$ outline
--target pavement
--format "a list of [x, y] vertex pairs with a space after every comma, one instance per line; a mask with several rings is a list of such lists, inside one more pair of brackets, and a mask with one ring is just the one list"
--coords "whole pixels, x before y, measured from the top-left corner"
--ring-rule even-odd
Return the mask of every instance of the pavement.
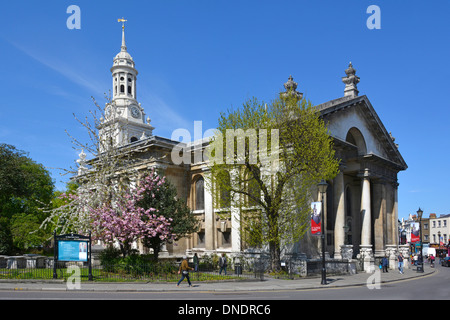
[[166, 292], [191, 291], [214, 292], [259, 291], [278, 291], [295, 290], [318, 289], [357, 286], [368, 286], [374, 288], [379, 285], [385, 283], [409, 280], [417, 278], [430, 276], [435, 273], [436, 269], [425, 264], [423, 273], [418, 273], [415, 267], [409, 268], [405, 268], [404, 273], [400, 274], [397, 270], [391, 270], [387, 273], [383, 273], [378, 269], [373, 273], [367, 273], [363, 272], [352, 275], [327, 275], [327, 285], [321, 285], [321, 277], [313, 277], [299, 278], [294, 280], [278, 279], [266, 276], [263, 281], [254, 279], [252, 280], [230, 281], [200, 282], [191, 281], [193, 286], [189, 287], [186, 279], [177, 288], [176, 283], [156, 282], [126, 282], [116, 283], [92, 282], [82, 281], [79, 288], [73, 289], [67, 283], [61, 280], [0, 280], [0, 291], [28, 290], [29, 291], [69, 291], [71, 290], [97, 292]]

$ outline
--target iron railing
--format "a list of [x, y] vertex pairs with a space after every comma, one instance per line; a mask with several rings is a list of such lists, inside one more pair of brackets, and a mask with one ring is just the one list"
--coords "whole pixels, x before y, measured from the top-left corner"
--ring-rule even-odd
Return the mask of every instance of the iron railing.
[[[127, 265], [123, 264], [111, 265], [93, 265], [91, 271], [93, 277], [89, 277], [89, 269], [87, 263], [65, 262], [57, 262], [56, 271], [56, 277], [53, 266], [53, 260], [49, 258], [49, 262], [43, 266], [29, 265], [13, 265], [0, 267], [0, 279], [19, 279], [17, 280], [34, 279], [46, 280], [51, 279], [66, 279], [74, 275], [74, 271], [78, 273], [82, 280], [87, 280], [90, 278], [94, 281], [116, 282], [125, 281], [170, 282], [178, 281], [180, 278], [178, 271], [179, 266], [175, 264], [170, 265], [166, 264], [161, 266], [157, 265]], [[205, 267], [200, 266], [197, 271], [190, 271], [190, 279], [196, 281], [246, 280], [253, 279], [263, 279], [263, 271], [259, 268], [253, 268], [249, 270], [245, 270], [239, 264], [232, 267], [228, 267], [226, 274], [223, 270], [220, 274], [219, 268]]]

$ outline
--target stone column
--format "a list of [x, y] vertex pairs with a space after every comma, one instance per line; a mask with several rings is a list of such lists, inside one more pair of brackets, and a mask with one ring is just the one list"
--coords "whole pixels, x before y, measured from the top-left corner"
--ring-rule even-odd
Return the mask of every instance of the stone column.
[[365, 272], [373, 272], [373, 254], [371, 240], [371, 207], [370, 184], [369, 171], [365, 170], [361, 177], [362, 179], [361, 206], [362, 226], [361, 235], [360, 254], [360, 258], [363, 259], [364, 267]]
[[362, 181], [361, 204], [362, 225], [361, 240], [361, 247], [372, 249], [371, 240], [371, 207], [370, 184], [370, 178], [367, 169], [362, 176]]
[[391, 230], [392, 234], [393, 244], [399, 244], [399, 237], [397, 224], [398, 218], [398, 185], [400, 185], [396, 182], [393, 186], [394, 200], [392, 216], [392, 220], [390, 221], [391, 225]]
[[335, 203], [337, 204], [336, 211], [336, 216], [334, 232], [334, 237], [335, 237], [334, 241], [335, 245], [334, 252], [334, 259], [342, 259], [341, 252], [341, 247], [345, 242], [345, 234], [344, 230], [345, 220], [345, 205], [344, 182], [344, 176], [341, 171], [336, 177], [334, 181], [334, 191]]
[[385, 254], [384, 246], [386, 242], [385, 240], [386, 230], [386, 196], [385, 185], [383, 181], [379, 180], [373, 183], [373, 187], [374, 217], [374, 251], [376, 257], [383, 257]]
[[[214, 250], [215, 248], [214, 244], [215, 232], [215, 220], [214, 215], [212, 194], [208, 187], [204, 187], [204, 199], [205, 203], [204, 207], [205, 221], [205, 250]], [[212, 173], [205, 173], [205, 175], [209, 175]]]
[[[239, 194], [235, 193], [233, 198], [231, 202], [231, 232], [232, 252], [241, 252], [241, 241], [240, 232], [241, 228], [240, 227], [241, 223], [240, 216], [240, 208], [236, 206], [239, 202]], [[237, 188], [237, 187], [234, 185], [238, 183], [238, 169], [232, 169], [230, 176], [232, 185]]]

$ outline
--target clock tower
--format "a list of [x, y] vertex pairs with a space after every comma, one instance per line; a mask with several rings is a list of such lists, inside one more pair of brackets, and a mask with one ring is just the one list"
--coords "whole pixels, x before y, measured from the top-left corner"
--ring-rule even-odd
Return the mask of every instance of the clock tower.
[[127, 51], [125, 40], [125, 19], [120, 19], [117, 21], [122, 22], [122, 40], [121, 51], [115, 56], [111, 70], [112, 76], [112, 98], [111, 102], [106, 104], [105, 109], [105, 117], [99, 127], [99, 133], [102, 144], [100, 150], [106, 146], [123, 146], [150, 137], [154, 128], [150, 124], [150, 118], [145, 119], [145, 113], [141, 105], [137, 100], [137, 91], [136, 84], [138, 72], [135, 68], [135, 64], [133, 59]]

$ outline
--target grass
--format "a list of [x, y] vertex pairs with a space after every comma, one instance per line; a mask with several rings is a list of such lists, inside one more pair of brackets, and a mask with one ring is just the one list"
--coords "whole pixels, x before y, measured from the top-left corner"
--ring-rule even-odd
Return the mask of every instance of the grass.
[[[137, 282], [141, 281], [150, 282], [177, 282], [181, 276], [177, 272], [173, 272], [158, 274], [150, 272], [136, 272], [119, 269], [115, 271], [106, 271], [102, 269], [92, 268], [92, 272], [93, 280], [97, 282]], [[53, 269], [49, 268], [44, 268], [42, 269], [0, 269], [0, 279], [8, 279], [27, 280], [31, 279], [38, 280], [53, 280]], [[190, 279], [196, 281], [212, 281], [235, 280], [242, 280], [248, 278], [248, 276], [239, 276], [234, 274], [228, 275], [222, 275], [212, 272], [190, 272]], [[68, 271], [66, 267], [56, 269], [58, 279], [62, 279], [65, 281], [70, 277], [75, 275], [73, 271]], [[81, 281], [88, 281], [89, 271], [87, 268], [80, 268]]]

